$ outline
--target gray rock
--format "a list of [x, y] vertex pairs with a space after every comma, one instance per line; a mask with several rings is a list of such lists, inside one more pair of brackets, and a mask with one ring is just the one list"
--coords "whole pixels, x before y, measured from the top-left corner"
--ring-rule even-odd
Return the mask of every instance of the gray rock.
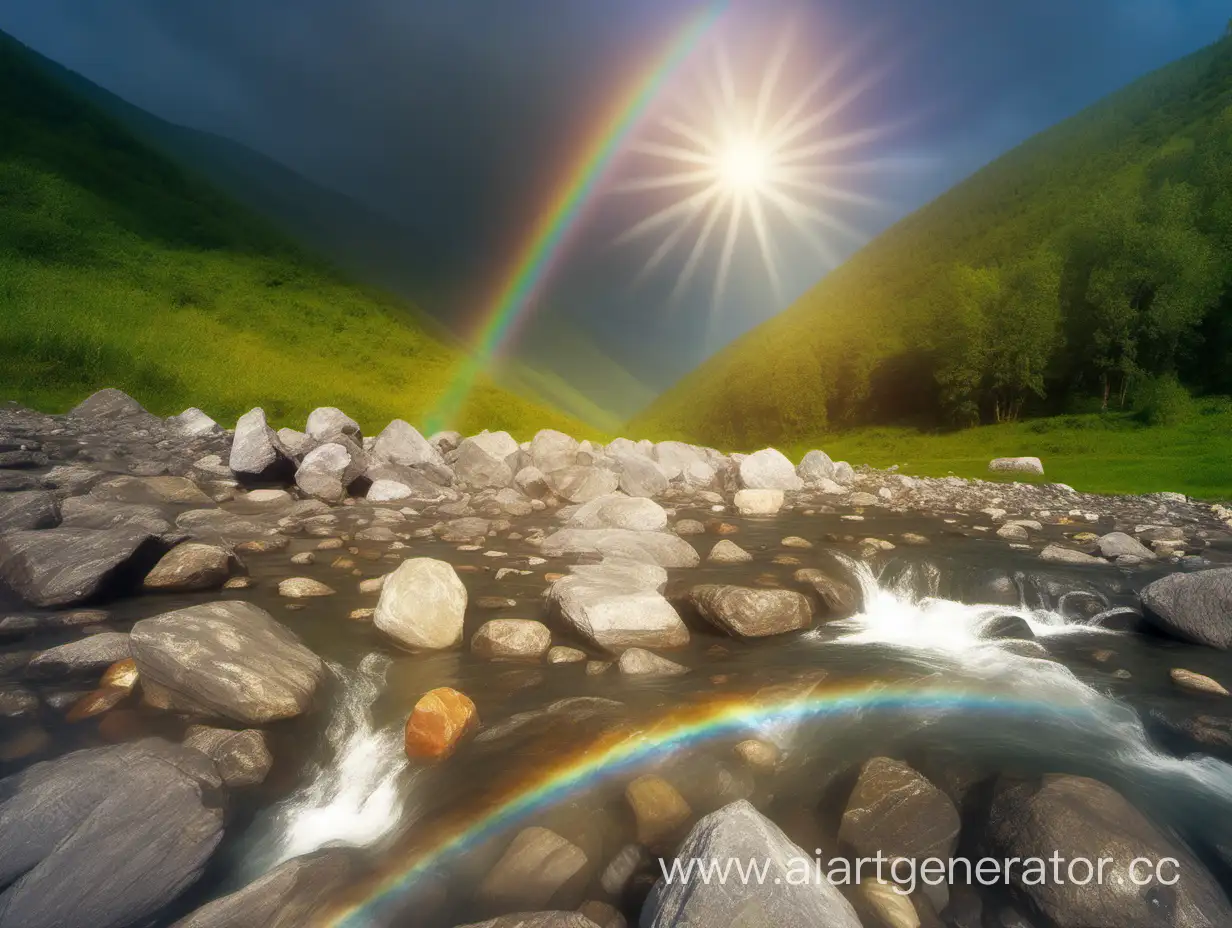
[[422, 557], [405, 560], [387, 576], [382, 588], [374, 619], [375, 626], [405, 647], [414, 650], [438, 650], [459, 646], [463, 636], [463, 620], [467, 603], [467, 591], [451, 564], [443, 561]]
[[676, 676], [688, 673], [688, 668], [641, 648], [633, 647], [624, 651], [618, 661], [619, 672], [624, 676], [655, 677]]
[[843, 816], [839, 832], [839, 840], [854, 849], [859, 856], [870, 856], [880, 852], [891, 858], [899, 857], [917, 860], [934, 857], [946, 860], [952, 855], [958, 840], [960, 820], [954, 805], [946, 795], [907, 764], [886, 757], [874, 757], [864, 764]]
[[191, 542], [179, 545], [166, 554], [145, 577], [143, 584], [146, 589], [168, 591], [188, 591], [220, 588], [230, 574], [230, 555], [227, 550], [219, 546]]
[[357, 422], [336, 407], [320, 407], [310, 413], [307, 420], [305, 433], [321, 443], [335, 439], [338, 435], [345, 436], [358, 444], [363, 438], [361, 428]]
[[687, 925], [709, 928], [734, 928], [755, 924], [785, 928], [861, 928], [861, 922], [839, 890], [825, 879], [799, 880], [799, 861], [811, 858], [812, 850], [806, 851], [792, 843], [777, 826], [742, 799], [700, 819], [675, 855], [682, 860], [756, 860], [769, 865], [764, 880], [689, 881], [657, 882], [645, 905], [640, 922], [642, 928], [676, 928]]
[[659, 464], [664, 475], [670, 480], [683, 476], [690, 466], [698, 462], [705, 463], [704, 457], [696, 447], [681, 442], [671, 441], [664, 441], [655, 445], [652, 452], [653, 459]]
[[819, 569], [811, 568], [803, 568], [795, 572], [794, 579], [809, 586], [820, 602], [823, 613], [831, 619], [842, 619], [855, 614], [863, 608], [862, 595], [856, 588], [842, 581], [834, 579]]
[[547, 911], [543, 912], [518, 913], [502, 916], [482, 922], [462, 926], [458, 928], [600, 928], [588, 918], [578, 912], [570, 911]]
[[569, 526], [588, 529], [611, 528], [639, 531], [663, 531], [667, 525], [667, 514], [661, 506], [648, 498], [632, 497], [620, 495], [604, 495], [581, 505], [572, 513], [567, 522]]
[[506, 431], [492, 432], [485, 430], [459, 443], [459, 448], [468, 441], [474, 443], [492, 457], [501, 460], [507, 460], [518, 453], [520, 449], [518, 442]]
[[68, 498], [61, 503], [62, 528], [70, 528], [104, 530], [127, 526], [145, 531], [152, 535], [162, 535], [168, 533], [171, 527], [161, 508], [153, 505], [126, 504], [103, 500], [90, 496]]
[[1123, 532], [1114, 532], [1103, 535], [1097, 542], [1102, 556], [1112, 558], [1126, 556], [1148, 559], [1155, 559], [1155, 554], [1133, 537]]
[[[395, 483], [409, 490], [409, 496], [397, 498], [406, 500], [412, 505], [428, 505], [457, 499], [459, 494], [437, 480], [440, 474], [436, 471], [445, 465], [418, 465], [414, 467], [379, 462], [369, 465], [363, 476], [372, 483], [373, 488], [377, 483]], [[375, 491], [378, 497], [394, 491], [388, 489]], [[369, 487], [368, 498], [373, 499], [373, 489]]]
[[0, 928], [125, 928], [146, 923], [200, 877], [223, 832], [223, 811], [218, 793], [221, 783], [212, 763], [199, 753], [155, 738], [121, 745], [79, 751], [33, 766], [0, 782], [0, 884], [7, 887], [0, 895]]
[[1078, 565], [1097, 565], [1104, 566], [1108, 563], [1100, 558], [1056, 544], [1050, 544], [1040, 553], [1040, 559], [1048, 562]]
[[1035, 475], [1044, 475], [1044, 469], [1042, 463], [1038, 457], [1011, 457], [1007, 458], [997, 458], [990, 461], [988, 468], [990, 472], [999, 473], [1019, 473]]
[[480, 657], [495, 660], [539, 660], [551, 646], [551, 631], [542, 623], [534, 620], [518, 619], [497, 619], [486, 622], [476, 631], [471, 640], [472, 651]]
[[103, 530], [69, 527], [0, 535], [0, 578], [28, 603], [43, 607], [58, 607], [80, 603], [112, 591], [137, 579], [128, 573], [143, 574], [165, 548], [146, 530], [136, 526], [123, 525]]
[[767, 448], [747, 456], [740, 462], [738, 467], [741, 486], [746, 489], [761, 490], [778, 490], [791, 491], [798, 490], [803, 486], [803, 481], [790, 461], [780, 452], [772, 448]]
[[93, 420], [94, 423], [123, 422], [134, 427], [147, 429], [154, 428], [162, 424], [162, 420], [150, 413], [134, 399], [118, 389], [107, 388], [96, 392], [73, 408], [68, 415], [73, 418]]
[[337, 440], [319, 445], [306, 455], [295, 473], [295, 483], [305, 495], [330, 503], [337, 503], [346, 498], [350, 486], [366, 469], [366, 462], [357, 447], [349, 448]]
[[237, 601], [224, 601], [193, 606], [137, 622], [131, 632], [132, 656], [136, 662], [143, 690], [154, 693], [160, 703], [173, 710], [231, 719], [245, 724], [262, 724], [299, 715], [311, 706], [314, 694], [325, 678], [325, 666], [295, 635], [254, 604]]
[[689, 594], [690, 602], [702, 617], [717, 628], [741, 638], [764, 637], [807, 628], [811, 624], [812, 608], [807, 598], [798, 592], [778, 589], [747, 588], [729, 585], [709, 584], [692, 587]]
[[284, 427], [277, 430], [277, 435], [287, 453], [296, 461], [300, 461], [319, 444], [318, 440], [304, 432]]
[[834, 480], [835, 464], [823, 450], [812, 450], [807, 452], [796, 469], [797, 475], [807, 484], [818, 484], [825, 480]]
[[550, 493], [550, 488], [542, 471], [533, 466], [522, 467], [514, 476], [514, 485], [530, 498], [538, 499]]
[[442, 540], [450, 542], [478, 542], [485, 538], [492, 529], [492, 524], [489, 520], [477, 517], [465, 517], [452, 520], [437, 527], [436, 533]]
[[845, 461], [839, 461], [834, 463], [834, 473], [832, 479], [838, 484], [842, 486], [848, 486], [855, 481], [855, 472], [851, 465]]
[[642, 532], [623, 529], [587, 529], [565, 528], [545, 538], [540, 549], [543, 556], [554, 557], [586, 554], [633, 560], [669, 568], [692, 567], [700, 564], [700, 557], [693, 547], [677, 535], [664, 532]]
[[282, 479], [290, 476], [294, 466], [291, 456], [267, 422], [264, 410], [258, 406], [240, 417], [236, 425], [228, 463], [231, 471], [241, 478], [258, 479]]
[[[1066, 880], [1025, 878], [1021, 865], [1012, 872], [1011, 886], [1031, 900], [1057, 928], [1083, 928], [1094, 925], [1143, 926], [1169, 925], [1178, 928], [1213, 928], [1232, 924], [1232, 908], [1214, 879], [1189, 851], [1150, 822], [1139, 809], [1107, 785], [1091, 779], [1065, 775], [1047, 775], [1038, 783], [1003, 781], [998, 784], [989, 816], [988, 836], [997, 856], [1046, 859], [1057, 853], [1063, 860], [1112, 858], [1106, 867], [1102, 864], [1103, 879], [1082, 885]], [[1137, 857], [1156, 862], [1169, 857], [1178, 862], [1175, 868], [1165, 867], [1165, 874], [1179, 878], [1173, 886], [1162, 886], [1152, 879], [1148, 885], [1136, 885], [1129, 868]], [[1144, 875], [1139, 864], [1138, 881]]]
[[264, 732], [253, 729], [238, 731], [195, 725], [189, 728], [184, 737], [183, 745], [200, 751], [212, 759], [225, 785], [231, 788], [239, 788], [258, 785], [264, 781], [273, 763]]
[[336, 894], [350, 883], [356, 869], [352, 855], [340, 849], [328, 849], [286, 861], [237, 891], [208, 903], [176, 923], [172, 928], [300, 928], [319, 915]]
[[601, 648], [615, 653], [630, 647], [678, 648], [689, 642], [689, 632], [678, 614], [662, 594], [667, 579], [665, 570], [636, 562], [609, 562], [575, 568], [572, 574], [554, 582], [549, 591], [549, 601], [561, 618], [582, 637]]
[[127, 633], [113, 632], [103, 632], [39, 652], [29, 662], [26, 669], [27, 674], [32, 677], [53, 678], [68, 676], [99, 676], [113, 663], [130, 657], [130, 637]]
[[209, 435], [221, 435], [223, 431], [217, 422], [197, 407], [189, 407], [179, 414], [165, 420], [166, 426], [172, 431], [178, 434], [190, 437], [197, 437]]
[[586, 867], [588, 861], [584, 850], [549, 829], [530, 826], [518, 833], [478, 887], [477, 898], [481, 905], [494, 910], [538, 909], [546, 906], [563, 887]]
[[28, 531], [55, 527], [60, 521], [60, 508], [55, 494], [48, 491], [30, 490], [21, 492], [8, 493], [0, 496], [0, 534], [18, 531]]
[[1147, 585], [1140, 593], [1148, 622], [1174, 637], [1223, 650], [1232, 647], [1232, 568], [1217, 568], [1191, 573], [1175, 573]]
[[753, 560], [753, 556], [733, 542], [727, 539], [723, 539], [716, 543], [707, 556], [707, 562], [725, 564], [746, 563]]
[[444, 466], [445, 462], [439, 451], [412, 426], [403, 420], [395, 419], [389, 423], [376, 438], [371, 451], [372, 458], [379, 462], [405, 466], [413, 466], [425, 464]]
[[538, 431], [531, 442], [529, 450], [531, 464], [545, 475], [577, 464], [578, 442], [566, 434], [550, 429]]
[[545, 475], [545, 479], [553, 493], [562, 499], [575, 503], [583, 503], [612, 493], [618, 488], [619, 478], [611, 471], [600, 467], [577, 465]]
[[618, 468], [619, 489], [631, 497], [654, 498], [664, 493], [670, 482], [658, 463], [639, 453], [625, 453], [616, 453], [615, 458]]
[[496, 457], [487, 450], [485, 443], [477, 438], [467, 438], [461, 444], [452, 463], [459, 482], [472, 489], [509, 487], [513, 480], [513, 469], [504, 457]]

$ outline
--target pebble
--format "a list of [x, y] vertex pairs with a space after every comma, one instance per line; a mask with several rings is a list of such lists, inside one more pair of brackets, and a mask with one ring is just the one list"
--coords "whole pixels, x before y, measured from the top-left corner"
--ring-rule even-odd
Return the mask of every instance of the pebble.
[[315, 562], [315, 556], [313, 552], [309, 551], [296, 554], [291, 557], [291, 563], [302, 566], [311, 565]]
[[336, 591], [325, 584], [311, 578], [300, 577], [286, 579], [280, 582], [278, 588], [279, 595], [288, 598], [307, 598], [333, 595]]
[[1174, 684], [1183, 689], [1198, 693], [1223, 696], [1230, 695], [1226, 688], [1215, 680], [1207, 676], [1181, 668], [1175, 668], [1170, 671], [1170, 676]]
[[810, 549], [814, 547], [813, 543], [799, 536], [789, 536], [781, 539], [781, 545], [785, 547], [806, 549]]
[[223, 589], [233, 590], [248, 589], [255, 586], [255, 580], [249, 577], [234, 577], [227, 580], [223, 585]]

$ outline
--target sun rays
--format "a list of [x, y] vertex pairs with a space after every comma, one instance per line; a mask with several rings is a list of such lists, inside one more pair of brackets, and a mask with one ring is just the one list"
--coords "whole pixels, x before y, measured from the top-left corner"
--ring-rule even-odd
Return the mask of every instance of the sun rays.
[[841, 55], [820, 69], [794, 94], [785, 93], [786, 72], [793, 49], [792, 30], [784, 30], [756, 81], [742, 86], [725, 46], [716, 43], [695, 90], [680, 95], [628, 149], [639, 165], [635, 173], [614, 185], [615, 191], [655, 201], [655, 209], [619, 235], [617, 243], [655, 241], [638, 277], [640, 282], [672, 260], [680, 263], [670, 297], [673, 305], [691, 285], [707, 255], [718, 254], [711, 301], [716, 306], [722, 301], [738, 249], [752, 241], [776, 300], [783, 299], [778, 234], [787, 229], [807, 244], [828, 269], [838, 264], [844, 252], [865, 242], [865, 236], [844, 217], [855, 209], [881, 207], [880, 200], [847, 187], [843, 182], [875, 171], [875, 161], [854, 157], [858, 150], [885, 135], [888, 126], [841, 131], [837, 119], [880, 77], [875, 73], [839, 87], [839, 77], [845, 63]]

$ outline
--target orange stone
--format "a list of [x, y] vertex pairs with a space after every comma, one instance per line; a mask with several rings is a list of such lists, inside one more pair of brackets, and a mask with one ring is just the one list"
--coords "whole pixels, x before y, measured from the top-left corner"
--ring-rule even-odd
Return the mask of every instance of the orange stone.
[[104, 687], [90, 693], [78, 700], [66, 713], [66, 721], [71, 722], [78, 722], [105, 713], [127, 697], [132, 691], [117, 687]]
[[104, 674], [100, 682], [100, 689], [120, 689], [126, 691], [132, 691], [138, 680], [138, 670], [134, 659], [128, 658], [116, 662], [110, 666]]
[[405, 732], [405, 749], [408, 759], [438, 761], [449, 757], [463, 738], [478, 725], [478, 717], [475, 705], [466, 695], [447, 687], [442, 687], [430, 691], [417, 702], [407, 722]]

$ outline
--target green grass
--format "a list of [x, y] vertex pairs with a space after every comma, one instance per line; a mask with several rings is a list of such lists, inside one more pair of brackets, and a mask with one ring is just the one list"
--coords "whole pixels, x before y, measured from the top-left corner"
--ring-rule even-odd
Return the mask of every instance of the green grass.
[[1064, 416], [940, 433], [901, 428], [874, 427], [818, 436], [781, 449], [796, 461], [812, 448], [821, 448], [834, 458], [883, 468], [897, 464], [903, 474], [940, 477], [950, 475], [999, 480], [986, 469], [993, 457], [1030, 455], [1042, 458], [1046, 482], [1066, 483], [1079, 491], [1110, 494], [1174, 491], [1209, 500], [1232, 500], [1232, 404], [1222, 398], [1199, 403], [1197, 413], [1187, 421], [1171, 426], [1147, 426], [1128, 414], [1117, 413]]
[[[164, 416], [194, 404], [226, 424], [251, 406], [262, 404], [275, 422], [300, 427], [309, 411], [319, 405], [339, 405], [372, 431], [397, 416], [419, 424], [462, 365], [463, 353], [436, 336], [414, 308], [353, 282], [303, 252], [259, 218], [171, 164], [108, 117], [43, 74], [23, 47], [0, 34], [0, 395], [48, 411], [63, 411], [99, 387], [119, 387]], [[584, 437], [603, 437], [571, 417], [481, 380], [454, 426], [462, 430], [507, 429], [522, 438], [549, 426]]]

